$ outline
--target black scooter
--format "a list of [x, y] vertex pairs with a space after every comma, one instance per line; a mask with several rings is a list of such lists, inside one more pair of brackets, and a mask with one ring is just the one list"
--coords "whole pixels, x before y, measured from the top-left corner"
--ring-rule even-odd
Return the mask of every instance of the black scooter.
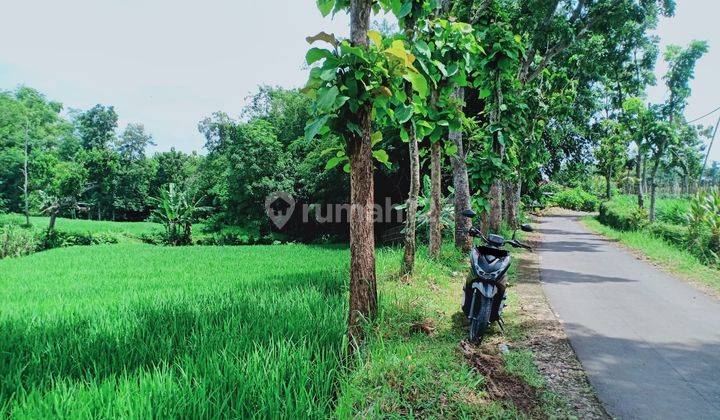
[[[502, 249], [505, 245], [532, 250], [529, 246], [521, 243], [515, 239], [516, 230], [511, 240], [505, 240], [502, 236], [489, 234], [486, 238], [478, 228], [472, 227], [468, 232], [470, 236], [482, 239], [486, 245], [476, 246], [472, 248], [470, 257], [471, 267], [470, 275], [464, 288], [462, 307], [464, 313], [470, 321], [469, 338], [470, 343], [479, 343], [492, 322], [497, 321], [501, 328], [503, 327], [502, 313], [505, 306], [507, 283], [506, 274], [511, 264], [511, 257], [507, 250]], [[469, 218], [473, 218], [477, 215], [471, 210], [465, 210], [462, 215]], [[521, 231], [530, 232], [534, 231], [530, 225], [526, 224], [521, 227]]]

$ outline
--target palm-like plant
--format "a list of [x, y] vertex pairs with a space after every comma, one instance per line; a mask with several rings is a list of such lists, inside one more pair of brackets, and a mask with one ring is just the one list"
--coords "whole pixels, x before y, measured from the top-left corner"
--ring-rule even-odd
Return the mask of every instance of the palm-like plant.
[[171, 245], [178, 246], [192, 244], [192, 223], [196, 221], [197, 214], [207, 208], [200, 206], [201, 199], [196, 200], [190, 196], [189, 192], [177, 188], [175, 184], [171, 183], [160, 190], [160, 197], [150, 199], [151, 203], [155, 208], [152, 213], [153, 218], [164, 225], [166, 232], [166, 242]]
[[688, 218], [689, 232], [694, 246], [702, 246], [702, 235], [709, 232], [710, 238], [707, 246], [707, 250], [713, 257], [716, 261], [720, 261], [720, 189], [713, 191], [700, 191], [691, 202]]

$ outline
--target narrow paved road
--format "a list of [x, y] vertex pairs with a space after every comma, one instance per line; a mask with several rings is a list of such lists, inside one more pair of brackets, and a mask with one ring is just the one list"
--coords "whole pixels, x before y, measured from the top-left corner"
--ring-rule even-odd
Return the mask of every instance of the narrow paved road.
[[645, 262], [641, 261], [608, 240], [591, 233], [574, 218], [565, 216], [551, 216], [543, 219], [540, 230], [544, 237], [540, 253], [540, 273], [543, 287], [554, 310], [560, 318], [575, 350], [603, 404], [612, 416], [629, 419], [720, 419], [720, 302], [697, 291], [693, 287], [662, 272]]

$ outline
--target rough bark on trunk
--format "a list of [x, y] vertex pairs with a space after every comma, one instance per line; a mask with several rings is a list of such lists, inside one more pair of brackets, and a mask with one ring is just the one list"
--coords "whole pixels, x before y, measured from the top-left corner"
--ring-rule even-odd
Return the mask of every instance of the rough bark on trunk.
[[514, 181], [505, 181], [504, 186], [504, 218], [512, 228], [517, 228], [519, 225], [518, 214], [519, 216], [519, 206], [521, 194], [522, 183], [519, 178]]
[[29, 204], [29, 173], [28, 169], [29, 153], [29, 141], [27, 127], [26, 125], [25, 135], [24, 152], [24, 163], [23, 172], [24, 180], [23, 184], [24, 204], [24, 213], [26, 221], [26, 225], [30, 227]]
[[409, 275], [413, 273], [416, 250], [416, 226], [418, 199], [420, 188], [420, 167], [418, 143], [413, 123], [411, 121], [406, 127], [409, 137], [410, 180], [410, 185], [409, 196], [407, 201], [406, 216], [404, 253], [402, 270], [403, 274]]
[[637, 183], [636, 187], [637, 199], [639, 208], [644, 208], [644, 195], [642, 165], [643, 167], [643, 157], [642, 153], [640, 153], [638, 144], [638, 155], [636, 165], [636, 179], [637, 177], [636, 183]]
[[51, 214], [50, 215], [49, 227], [48, 229], [49, 231], [53, 231], [55, 228], [57, 215], [57, 211], [53, 210]]
[[609, 201], [612, 197], [612, 189], [611, 185], [612, 181], [612, 174], [611, 170], [608, 170], [605, 177], [606, 179], [606, 196]]
[[[351, 189], [350, 232], [350, 250], [351, 254], [350, 275], [350, 293], [348, 329], [351, 349], [354, 349], [363, 338], [363, 322], [367, 319], [373, 319], [377, 312], [377, 298], [375, 260], [375, 246], [373, 218], [374, 212], [374, 189], [371, 132], [371, 110], [368, 105], [357, 111], [356, 123], [361, 127], [362, 136], [351, 135], [348, 141], [348, 152], [351, 170], [350, 179]], [[368, 0], [350, 0], [351, 40], [353, 45], [367, 47], [372, 2]]]
[[[453, 181], [455, 193], [454, 211], [455, 227], [455, 246], [465, 252], [469, 252], [472, 246], [472, 241], [468, 233], [469, 229], [473, 226], [471, 220], [466, 217], [462, 216], [462, 212], [471, 208], [470, 201], [470, 197], [469, 180], [463, 142], [462, 131], [449, 130], [449, 140], [456, 146], [457, 150], [456, 154], [450, 157], [453, 170]], [[457, 89], [455, 93], [456, 98], [462, 101], [464, 96], [464, 89]]]
[[663, 153], [659, 153], [655, 160], [650, 179], [651, 185], [650, 190], [650, 203], [649, 218], [650, 222], [655, 222], [656, 204], [656, 191], [657, 187], [656, 176], [659, 168], [660, 162], [660, 157]]
[[440, 141], [435, 141], [431, 147], [431, 202], [429, 220], [429, 254], [430, 258], [437, 258], [440, 254], [442, 242], [441, 219], [442, 206], [441, 177], [441, 146]]
[[[412, 119], [405, 124], [405, 129], [408, 134], [408, 144], [410, 167], [410, 185], [407, 203], [406, 204], [406, 217], [403, 261], [401, 271], [403, 275], [412, 275], [414, 268], [415, 257], [417, 248], [417, 242], [416, 238], [417, 228], [417, 211], [420, 188], [420, 171], [419, 148], [414, 122]], [[410, 15], [406, 20], [406, 36], [408, 40], [415, 40], [415, 19]], [[411, 83], [405, 83], [405, 92], [409, 99], [414, 93]]]
[[492, 184], [489, 192], [490, 198], [490, 210], [488, 220], [488, 229], [490, 233], [499, 233], [502, 223], [502, 180], [498, 179], [495, 179]]
[[[493, 233], [497, 233], [500, 229], [502, 221], [502, 181], [499, 179], [494, 179], [489, 192], [490, 210], [490, 214], [488, 218], [488, 225], [486, 229]], [[501, 84], [501, 77], [499, 71], [496, 76], [495, 84], [496, 106], [490, 117], [491, 123], [497, 123], [500, 119], [501, 113], [500, 108], [503, 103], [503, 94]], [[504, 147], [499, 143], [498, 134], [499, 133], [495, 132], [493, 142], [493, 150], [501, 160], [504, 156]]]

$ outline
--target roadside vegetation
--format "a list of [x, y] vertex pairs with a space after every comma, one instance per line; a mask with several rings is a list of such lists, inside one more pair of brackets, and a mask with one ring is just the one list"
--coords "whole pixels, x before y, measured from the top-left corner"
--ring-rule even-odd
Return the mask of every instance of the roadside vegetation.
[[[217, 417], [569, 417], [563, 398], [550, 392], [527, 347], [500, 350], [499, 341], [518, 341], [526, 329], [512, 310], [508, 315], [506, 336], [473, 349], [461, 343], [467, 331], [458, 307], [471, 244], [465, 210], [475, 209], [482, 233], [509, 233], [531, 210], [554, 205], [587, 212], [600, 211], [602, 222], [642, 235], [656, 235], [692, 250], [702, 263], [717, 264], [720, 229], [717, 196], [699, 195], [694, 202], [666, 202], [660, 197], [672, 189], [685, 197], [720, 184], [720, 166], [702, 166], [707, 129], [684, 119], [695, 65], [709, 48], [703, 40], [665, 49], [667, 101], [646, 106], [645, 90], [653, 83], [660, 43], [653, 33], [660, 18], [674, 15], [674, 0], [562, 1], [528, 0], [316, 0], [322, 16], [346, 13], [350, 18], [350, 37], [344, 40], [319, 28], [307, 41], [308, 82], [303, 88], [260, 87], [242, 108], [216, 111], [197, 123], [205, 142], [202, 153], [168, 150], [149, 153], [156, 140], [140, 121], [117, 125], [122, 120], [111, 104], [75, 111], [25, 85], [0, 93], [0, 417], [212, 418]], [[637, 210], [623, 197], [619, 193], [636, 194]], [[382, 13], [393, 16], [393, 23], [372, 21]], [[332, 210], [335, 204], [349, 204], [346, 212]], [[276, 200], [279, 191], [292, 199]]]
[[622, 244], [634, 250], [638, 251], [652, 262], [681, 277], [701, 284], [708, 285], [716, 291], [720, 291], [720, 270], [715, 266], [709, 266], [697, 257], [689, 248], [680, 246], [646, 230], [636, 231], [623, 231], [600, 223], [596, 218], [589, 216], [582, 221], [591, 230], [618, 241]]

